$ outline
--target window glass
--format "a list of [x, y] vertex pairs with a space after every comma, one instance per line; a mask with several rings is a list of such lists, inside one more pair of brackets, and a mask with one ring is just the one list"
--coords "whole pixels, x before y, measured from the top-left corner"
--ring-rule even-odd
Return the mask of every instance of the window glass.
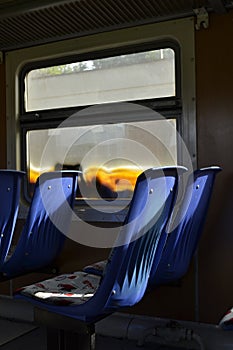
[[177, 165], [177, 153], [176, 118], [168, 118], [170, 119], [154, 120], [140, 122], [122, 123], [86, 126], [62, 127], [55, 129], [51, 129], [31, 130], [27, 132], [27, 165], [29, 181], [29, 194], [32, 192], [33, 186], [39, 174], [45, 171], [50, 171], [64, 169], [72, 169], [81, 170], [83, 173], [80, 179], [80, 189], [76, 196], [80, 199], [87, 198], [95, 200], [102, 198], [109, 200], [131, 198], [137, 176], [144, 170], [151, 167], [171, 165]]
[[25, 90], [24, 99], [25, 111], [28, 112], [38, 110], [55, 109], [69, 107], [90, 105], [104, 103], [141, 100], [175, 96], [175, 53], [173, 49], [169, 48], [153, 50], [104, 58], [71, 63], [67, 64], [52, 66], [31, 70], [26, 74], [24, 82]]

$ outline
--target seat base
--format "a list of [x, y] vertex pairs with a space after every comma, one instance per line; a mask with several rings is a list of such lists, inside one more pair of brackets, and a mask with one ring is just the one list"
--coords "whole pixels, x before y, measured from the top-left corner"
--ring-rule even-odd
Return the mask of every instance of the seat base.
[[35, 308], [34, 311], [34, 317], [35, 323], [41, 325], [46, 326], [47, 334], [47, 350], [55, 350], [53, 349], [62, 350], [95, 350], [95, 328], [94, 324], [87, 324], [79, 320], [58, 314], [53, 313], [43, 309]]

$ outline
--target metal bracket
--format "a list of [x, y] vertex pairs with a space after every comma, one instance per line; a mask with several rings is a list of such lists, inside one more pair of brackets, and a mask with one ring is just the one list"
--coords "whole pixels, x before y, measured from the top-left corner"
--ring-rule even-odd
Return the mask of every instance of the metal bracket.
[[3, 53], [4, 52], [0, 51], [0, 64], [4, 63], [3, 62]]
[[197, 17], [195, 26], [196, 30], [200, 30], [202, 26], [205, 29], [207, 29], [209, 25], [209, 17], [208, 13], [204, 7], [200, 7], [202, 8], [193, 9], [193, 10]]

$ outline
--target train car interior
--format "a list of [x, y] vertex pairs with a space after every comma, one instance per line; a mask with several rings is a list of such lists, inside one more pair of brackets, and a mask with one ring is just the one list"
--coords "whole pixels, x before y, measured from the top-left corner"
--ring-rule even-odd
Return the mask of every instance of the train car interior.
[[0, 0], [0, 280], [0, 349], [5, 350], [19, 350], [32, 347], [36, 350], [106, 350], [151, 350], [189, 349], [194, 350], [233, 350], [233, 165], [233, 64], [233, 0]]

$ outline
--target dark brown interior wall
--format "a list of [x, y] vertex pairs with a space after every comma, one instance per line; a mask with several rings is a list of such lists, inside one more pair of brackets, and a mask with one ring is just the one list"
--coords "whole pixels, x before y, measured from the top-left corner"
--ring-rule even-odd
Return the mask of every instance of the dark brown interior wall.
[[196, 31], [196, 84], [197, 106], [197, 125], [198, 165], [203, 166], [214, 164], [222, 166], [223, 170], [218, 176], [204, 232], [199, 249], [199, 279], [200, 317], [202, 321], [216, 323], [228, 308], [233, 306], [233, 179], [233, 47], [232, 43], [233, 31], [233, 11], [223, 15], [211, 15], [209, 28]]
[[0, 64], [0, 168], [5, 168], [6, 166], [6, 124], [5, 97], [5, 66], [4, 64]]
[[[5, 169], [6, 167], [6, 110], [5, 105], [6, 107], [5, 97], [5, 93], [6, 89], [5, 84], [5, 65], [0, 63], [0, 169]], [[9, 282], [1, 282], [0, 289], [0, 294], [9, 294], [10, 287]]]

